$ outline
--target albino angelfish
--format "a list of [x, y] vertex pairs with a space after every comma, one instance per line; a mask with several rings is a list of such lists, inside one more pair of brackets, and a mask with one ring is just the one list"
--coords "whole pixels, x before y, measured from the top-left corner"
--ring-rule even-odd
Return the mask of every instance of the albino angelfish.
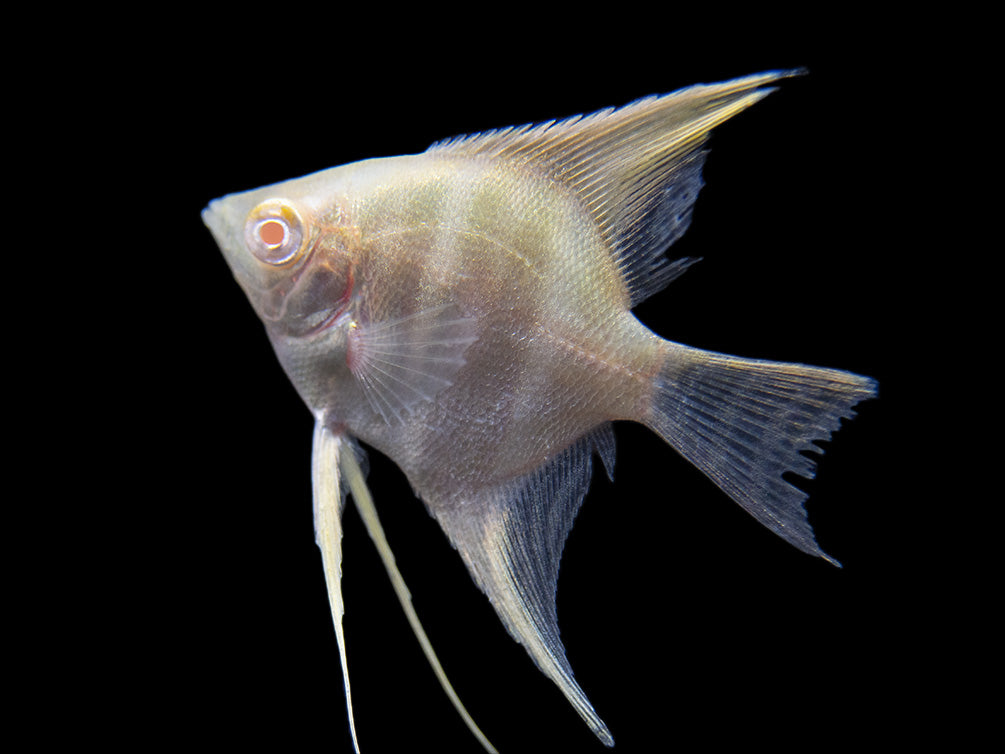
[[760, 522], [802, 551], [831, 560], [817, 545], [803, 507], [807, 495], [782, 477], [787, 472], [812, 478], [815, 464], [802, 451], [821, 452], [815, 441], [827, 440], [856, 404], [875, 395], [874, 380], [834, 369], [734, 357], [663, 340], [638, 321], [631, 309], [681, 275], [696, 259], [669, 260], [663, 253], [689, 227], [711, 129], [768, 95], [766, 85], [798, 72], [769, 72], [713, 85], [700, 85], [584, 116], [444, 140], [420, 154], [362, 161], [213, 201], [202, 214], [242, 289], [263, 322], [280, 362], [316, 420], [312, 461], [316, 539], [322, 551], [354, 743], [356, 739], [342, 631], [340, 519], [346, 492], [353, 497], [391, 575], [396, 592], [439, 680], [481, 745], [494, 752], [451, 688], [416, 617], [380, 525], [361, 470], [358, 440], [387, 455], [402, 469], [506, 627], [605, 745], [614, 739], [574, 678], [559, 636], [554, 602], [561, 551], [590, 482], [594, 453], [611, 475], [614, 459], [613, 421], [631, 420], [650, 428]]

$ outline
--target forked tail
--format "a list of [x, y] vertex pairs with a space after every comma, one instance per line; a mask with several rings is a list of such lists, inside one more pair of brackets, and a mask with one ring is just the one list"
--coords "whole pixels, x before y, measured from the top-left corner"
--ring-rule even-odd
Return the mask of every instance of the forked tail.
[[818, 547], [802, 504], [808, 495], [781, 477], [787, 471], [809, 479], [815, 475], [815, 462], [800, 451], [824, 452], [813, 442], [830, 438], [842, 419], [854, 417], [853, 405], [876, 395], [877, 383], [872, 379], [843, 371], [788, 363], [743, 359], [670, 343], [668, 356], [658, 377], [649, 425], [761, 523], [802, 551], [838, 564]]

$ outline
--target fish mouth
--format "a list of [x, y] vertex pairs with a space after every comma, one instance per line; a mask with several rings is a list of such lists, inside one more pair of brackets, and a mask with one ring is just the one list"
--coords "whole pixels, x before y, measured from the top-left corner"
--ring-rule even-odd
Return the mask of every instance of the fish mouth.
[[347, 271], [347, 279], [334, 290], [332, 286], [318, 285], [319, 273], [324, 280], [324, 271], [315, 268], [321, 236], [310, 239], [310, 244], [296, 264], [274, 269], [264, 264], [244, 247], [243, 230], [248, 202], [242, 195], [229, 195], [212, 201], [202, 210], [201, 217], [216, 242], [235, 278], [259, 316], [268, 327], [284, 331], [288, 336], [308, 338], [318, 335], [334, 326], [349, 308], [354, 285], [354, 276], [351, 266]]
[[239, 281], [246, 279], [253, 279], [252, 270], [247, 269], [248, 264], [242, 260], [241, 248], [235, 248], [236, 225], [235, 220], [236, 210], [229, 196], [212, 200], [201, 212], [201, 219], [209, 231], [228, 266]]
[[225, 248], [225, 244], [229, 224], [226, 217], [227, 213], [224, 204], [224, 198], [218, 198], [211, 201], [201, 212], [201, 218], [205, 226], [208, 228], [221, 250]]

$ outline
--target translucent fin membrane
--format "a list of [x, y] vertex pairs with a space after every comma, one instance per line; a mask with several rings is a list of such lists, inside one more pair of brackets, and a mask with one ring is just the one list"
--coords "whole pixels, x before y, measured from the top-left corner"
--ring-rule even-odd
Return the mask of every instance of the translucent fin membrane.
[[565, 183], [582, 201], [611, 247], [625, 280], [632, 307], [662, 289], [679, 273], [664, 256], [666, 249], [688, 229], [692, 208], [702, 186], [701, 171], [706, 153], [702, 148], [712, 129], [766, 97], [773, 89], [767, 86], [786, 77], [802, 74], [801, 70], [770, 71], [711, 85], [696, 85], [661, 96], [644, 98], [620, 108], [609, 108], [584, 116], [491, 131], [438, 142], [427, 150], [507, 160], [525, 166], [548, 180]]
[[460, 315], [457, 305], [447, 304], [414, 313], [404, 318], [364, 324], [354, 324], [350, 331], [348, 361], [351, 370], [363, 388], [368, 402], [389, 424], [401, 421], [415, 406], [433, 400], [438, 393], [451, 385], [454, 376], [464, 363], [464, 351], [476, 340], [474, 319]]
[[814, 441], [828, 440], [843, 418], [854, 417], [853, 405], [876, 395], [876, 383], [872, 379], [842, 371], [795, 364], [744, 359], [668, 343], [670, 353], [657, 380], [651, 427], [761, 523], [802, 551], [838, 564], [818, 547], [803, 506], [808, 495], [781, 477], [788, 471], [809, 479], [815, 475], [815, 462], [801, 451], [823, 452]]
[[590, 483], [593, 452], [599, 453], [609, 473], [613, 470], [614, 440], [610, 425], [606, 423], [552, 458], [536, 471], [493, 489], [486, 489], [459, 504], [430, 506], [461, 556], [479, 587], [484, 591], [508, 631], [526, 649], [540, 670], [558, 686], [577, 712], [605, 745], [614, 746], [612, 735], [576, 681], [559, 635], [556, 610], [556, 590], [559, 564], [566, 539]]

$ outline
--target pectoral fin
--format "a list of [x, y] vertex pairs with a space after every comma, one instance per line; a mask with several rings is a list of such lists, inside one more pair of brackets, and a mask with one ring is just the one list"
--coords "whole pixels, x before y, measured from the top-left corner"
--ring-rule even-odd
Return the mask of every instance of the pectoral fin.
[[389, 423], [398, 422], [419, 405], [433, 400], [437, 394], [452, 384], [455, 374], [465, 363], [464, 352], [476, 339], [474, 318], [463, 315], [455, 304], [447, 304], [422, 310], [405, 317], [388, 321], [354, 322], [349, 332], [347, 361], [351, 371], [362, 387], [365, 396], [371, 407]]

